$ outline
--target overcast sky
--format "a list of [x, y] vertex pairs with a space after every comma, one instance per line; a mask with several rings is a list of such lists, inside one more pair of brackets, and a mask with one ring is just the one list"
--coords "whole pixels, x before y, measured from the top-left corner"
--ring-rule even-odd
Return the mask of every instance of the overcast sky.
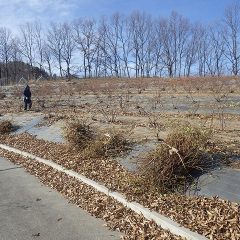
[[167, 16], [174, 10], [186, 17], [188, 17], [191, 21], [195, 22], [197, 21], [205, 23], [212, 22], [222, 17], [224, 13], [224, 8], [233, 1], [230, 0], [0, 0], [0, 26], [5, 26], [11, 28], [14, 32], [18, 27], [18, 25], [31, 21], [39, 20], [44, 24], [51, 22], [61, 22], [78, 18], [79, 17], [92, 17], [97, 18], [104, 15], [108, 16], [117, 11], [126, 15], [135, 10], [143, 11], [154, 16]]

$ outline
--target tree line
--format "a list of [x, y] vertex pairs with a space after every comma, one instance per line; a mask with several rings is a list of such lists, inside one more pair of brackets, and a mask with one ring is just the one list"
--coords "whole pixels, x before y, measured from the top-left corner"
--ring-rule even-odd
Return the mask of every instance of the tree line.
[[29, 22], [20, 26], [18, 34], [14, 34], [5, 27], [0, 27], [0, 78], [5, 78], [17, 81], [24, 63], [28, 65], [28, 78], [36, 78], [36, 67], [51, 78], [55, 75], [70, 79], [75, 76], [87, 78], [108, 77], [148, 77], [157, 76], [161, 77], [204, 76], [238, 75], [240, 71], [240, 5], [238, 1], [226, 7], [223, 18], [211, 24], [192, 23], [189, 19], [173, 11], [168, 17], [156, 17], [136, 11], [127, 16], [117, 13], [107, 17], [102, 17], [97, 20], [93, 18], [80, 18], [70, 22], [58, 23], [52, 23], [44, 28], [40, 22]]

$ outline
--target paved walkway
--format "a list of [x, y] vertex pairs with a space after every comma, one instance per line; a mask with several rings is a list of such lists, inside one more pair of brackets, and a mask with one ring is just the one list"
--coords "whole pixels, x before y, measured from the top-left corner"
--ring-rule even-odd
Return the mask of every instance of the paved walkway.
[[105, 222], [92, 216], [86, 212], [70, 203], [57, 192], [41, 184], [38, 179], [26, 172], [21, 166], [15, 165], [0, 157], [0, 240], [31, 240], [29, 239], [48, 240], [111, 240], [120, 239], [120, 234], [117, 232], [112, 232], [103, 226]]
[[4, 116], [0, 117], [0, 120], [10, 120], [19, 128], [12, 134], [20, 134], [26, 132], [27, 132], [35, 136], [39, 139], [42, 139], [58, 143], [64, 143], [65, 141], [63, 136], [63, 132], [62, 128], [63, 124], [61, 121], [57, 122], [50, 126], [38, 126], [43, 120], [44, 119], [44, 115], [40, 113], [30, 112], [23, 112], [25, 113], [12, 114], [8, 114]]

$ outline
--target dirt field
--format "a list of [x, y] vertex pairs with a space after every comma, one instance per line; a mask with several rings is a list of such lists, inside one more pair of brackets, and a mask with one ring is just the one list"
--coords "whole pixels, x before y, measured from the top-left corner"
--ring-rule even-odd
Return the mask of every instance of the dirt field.
[[[200, 78], [178, 79], [107, 79], [85, 80], [77, 80], [69, 82], [44, 82], [30, 83], [33, 97], [33, 111], [45, 113], [46, 117], [46, 124], [62, 119], [66, 119], [70, 117], [79, 118], [84, 118], [98, 128], [106, 131], [113, 127], [131, 132], [131, 136], [135, 141], [139, 142], [147, 140], [156, 140], [157, 136], [164, 139], [169, 131], [179, 124], [188, 122], [198, 126], [204, 129], [211, 129], [214, 133], [214, 139], [216, 144], [227, 147], [233, 151], [239, 151], [240, 129], [240, 79], [231, 77], [223, 78]], [[8, 86], [0, 90], [7, 95], [0, 100], [0, 114], [11, 113], [15, 113], [23, 111], [21, 94], [23, 90], [23, 86]]]
[[[112, 79], [78, 80], [53, 82], [30, 82], [33, 103], [33, 107], [28, 116], [32, 122], [40, 122], [36, 125], [40, 130], [28, 132], [34, 135], [4, 138], [0, 139], [5, 143], [31, 152], [36, 155], [55, 160], [69, 168], [76, 170], [91, 178], [113, 187], [150, 207], [160, 198], [166, 203], [166, 209], [159, 209], [160, 212], [176, 220], [191, 229], [207, 236], [211, 239], [238, 239], [239, 233], [238, 224], [239, 218], [236, 222], [234, 229], [235, 238], [227, 237], [231, 228], [229, 224], [224, 227], [224, 236], [218, 228], [211, 229], [210, 219], [213, 215], [205, 216], [205, 209], [209, 207], [209, 211], [215, 211], [212, 206], [217, 206], [217, 211], [224, 207], [222, 202], [212, 199], [200, 198], [194, 199], [181, 197], [182, 206], [175, 195], [161, 196], [156, 192], [152, 193], [137, 183], [128, 182], [132, 173], [139, 169], [138, 163], [145, 154], [149, 152], [166, 139], [169, 133], [175, 131], [180, 125], [193, 125], [204, 131], [211, 132], [211, 138], [208, 143], [214, 151], [213, 157], [217, 167], [222, 166], [227, 168], [240, 169], [240, 79], [231, 77], [213, 78], [208, 78], [166, 79], [151, 78], [147, 79]], [[56, 134], [57, 129], [65, 126], [68, 120], [75, 120], [82, 119], [96, 129], [106, 135], [113, 131], [121, 131], [133, 144], [130, 150], [123, 155], [115, 156], [110, 159], [99, 162], [89, 161], [85, 159], [77, 160], [79, 156], [78, 152], [69, 153], [64, 143], [49, 143], [35, 139], [35, 135], [49, 127]], [[1, 89], [0, 110], [2, 117], [6, 116], [10, 119], [16, 119], [16, 116], [24, 116], [22, 97], [24, 86], [6, 86]], [[207, 207], [200, 208], [192, 216], [186, 206], [185, 201], [194, 205], [198, 201], [203, 202], [207, 201]], [[183, 218], [178, 212], [180, 204], [184, 212]], [[168, 210], [170, 202], [172, 202], [173, 213]], [[232, 207], [237, 215], [239, 208]], [[216, 218], [223, 219], [221, 213], [218, 217], [214, 212]], [[148, 194], [152, 194], [152, 199], [148, 199]], [[196, 219], [196, 225], [190, 225]], [[121, 166], [115, 164], [116, 159]], [[108, 170], [113, 174], [108, 176]], [[222, 224], [220, 220], [215, 225]], [[28, 145], [24, 142], [28, 138]], [[240, 197], [237, 195], [237, 204]], [[133, 194], [134, 188], [138, 189]], [[142, 193], [146, 190], [146, 195]]]

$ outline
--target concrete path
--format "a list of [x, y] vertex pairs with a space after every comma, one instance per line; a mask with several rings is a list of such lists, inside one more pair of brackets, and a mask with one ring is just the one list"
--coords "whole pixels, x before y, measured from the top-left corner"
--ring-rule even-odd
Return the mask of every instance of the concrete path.
[[40, 113], [30, 112], [23, 112], [25, 113], [11, 114], [7, 114], [1, 117], [0, 116], [0, 120], [10, 120], [19, 128], [12, 134], [20, 134], [26, 132], [27, 132], [35, 136], [36, 136], [36, 138], [54, 142], [59, 143], [64, 143], [65, 141], [63, 137], [63, 129], [62, 131], [63, 122], [60, 121], [52, 124], [51, 126], [38, 126], [43, 120], [44, 119], [44, 115]]
[[57, 143], [64, 143], [65, 141], [65, 140], [63, 136], [63, 132], [62, 128], [63, 124], [62, 122], [57, 122], [50, 126], [34, 127], [28, 130], [27, 132], [31, 134], [36, 136], [36, 138], [45, 140]]
[[147, 153], [154, 149], [156, 146], [157, 145], [153, 142], [155, 141], [149, 141], [149, 142], [136, 145], [129, 151], [127, 155], [124, 154], [124, 155], [120, 157], [116, 157], [115, 160], [117, 161], [124, 167], [130, 171], [137, 171], [137, 170], [139, 166], [139, 162], [138, 164], [139, 158], [140, 160], [142, 156]]
[[194, 189], [190, 191], [190, 195], [203, 195], [209, 197], [218, 195], [221, 199], [229, 200], [235, 202], [240, 203], [240, 170], [227, 168], [223, 168], [225, 169], [214, 170], [210, 173], [202, 175], [199, 179], [197, 185]]
[[104, 221], [97, 219], [81, 209], [69, 203], [57, 192], [43, 185], [33, 176], [25, 172], [25, 170], [19, 166], [13, 164], [2, 158], [0, 158], [0, 240], [28, 240], [32, 239], [45, 240], [67, 240], [111, 240], [120, 239], [120, 234], [117, 232], [112, 232], [103, 226]]

